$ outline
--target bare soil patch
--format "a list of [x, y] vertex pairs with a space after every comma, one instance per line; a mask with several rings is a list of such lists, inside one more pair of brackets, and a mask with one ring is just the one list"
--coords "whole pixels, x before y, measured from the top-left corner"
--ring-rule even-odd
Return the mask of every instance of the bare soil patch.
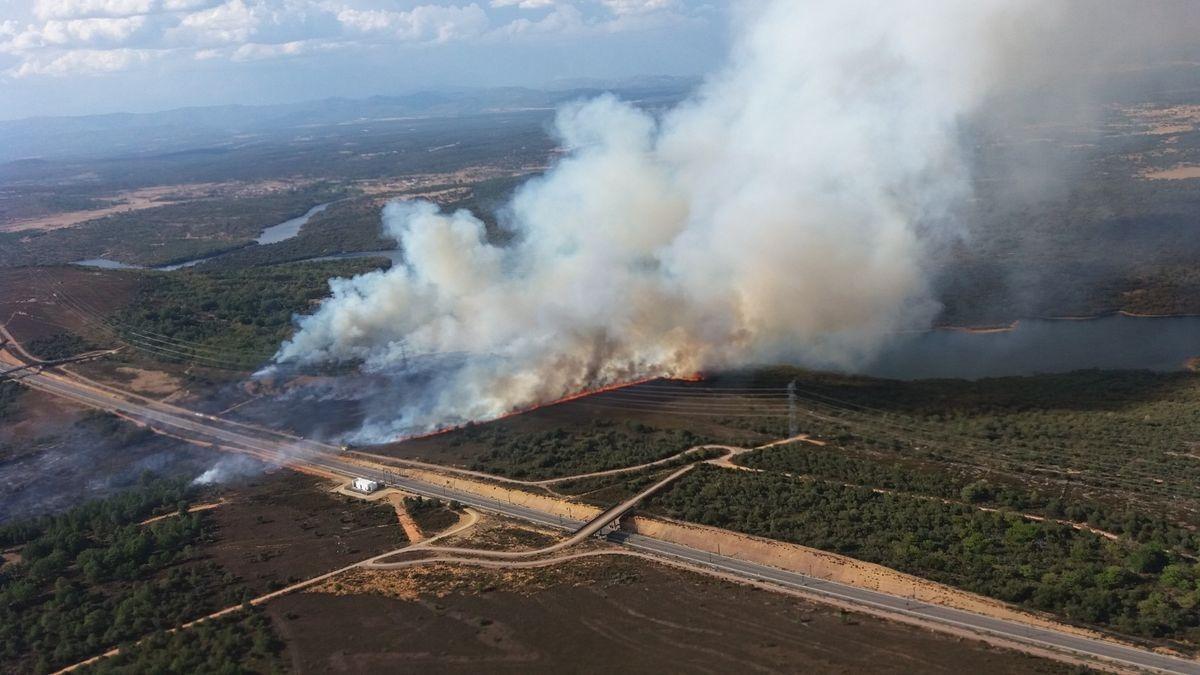
[[167, 199], [168, 194], [182, 197], [184, 193], [201, 188], [200, 184], [152, 187], [120, 192], [106, 199], [111, 205], [94, 209], [66, 212], [26, 219], [18, 219], [0, 223], [0, 232], [24, 230], [50, 230], [68, 227], [90, 220], [117, 213], [141, 210], [176, 203], [177, 199]]
[[729, 672], [1058, 673], [1071, 671], [1055, 663], [864, 616], [851, 615], [800, 600], [640, 560], [610, 557], [574, 561], [552, 568], [516, 572], [440, 567], [399, 571], [354, 573], [337, 593], [307, 592], [269, 602], [266, 610], [287, 642], [286, 655], [297, 672]]
[[147, 187], [118, 192], [102, 199], [110, 204], [99, 208], [57, 213], [30, 218], [21, 218], [4, 221], [0, 219], [0, 232], [12, 232], [22, 230], [52, 230], [70, 227], [88, 221], [119, 213], [137, 211], [175, 204], [195, 199], [217, 196], [244, 197], [264, 195], [301, 184], [308, 181], [296, 182], [273, 180], [250, 183], [193, 183]]
[[1144, 178], [1152, 180], [1187, 180], [1200, 178], [1200, 166], [1190, 165], [1172, 167], [1171, 169], [1149, 171], [1142, 174]]
[[121, 366], [115, 369], [117, 374], [129, 376], [125, 383], [125, 388], [141, 394], [163, 396], [168, 396], [179, 390], [183, 385], [179, 379], [167, 373], [160, 371]]
[[518, 523], [512, 520], [489, 515], [481, 518], [475, 526], [448, 540], [444, 545], [489, 550], [520, 551], [538, 550], [559, 542], [563, 537], [562, 533]]

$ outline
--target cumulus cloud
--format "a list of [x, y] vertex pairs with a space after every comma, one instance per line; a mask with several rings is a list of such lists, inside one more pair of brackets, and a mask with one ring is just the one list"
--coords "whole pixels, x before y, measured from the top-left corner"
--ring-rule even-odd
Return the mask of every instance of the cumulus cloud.
[[[400, 9], [390, 9], [368, 0], [36, 0], [31, 13], [39, 21], [25, 24], [9, 19], [0, 24], [0, 52], [15, 56], [21, 63], [7, 71], [8, 75], [71, 74], [69, 64], [80, 64], [79, 74], [109, 72], [120, 68], [91, 68], [84, 65], [101, 63], [134, 65], [142, 60], [127, 57], [131, 52], [153, 55], [186, 53], [197, 59], [251, 60], [390, 44], [433, 45], [480, 39], [494, 43], [534, 35], [576, 36], [585, 31], [604, 33], [643, 27], [650, 21], [677, 18], [678, 3], [672, 0], [594, 0], [579, 5], [551, 0], [492, 0], [487, 3], [432, 0]], [[506, 11], [512, 8], [539, 14], [494, 20], [488, 9]], [[95, 53], [104, 47], [115, 51], [110, 59]], [[71, 57], [64, 52], [80, 48], [88, 52]]]
[[188, 14], [182, 18], [178, 25], [166, 32], [167, 41], [201, 46], [245, 42], [255, 35], [259, 27], [261, 20], [258, 14], [242, 0], [230, 0], [220, 5]]
[[97, 50], [79, 49], [65, 52], [49, 58], [27, 60], [9, 72], [11, 77], [18, 78], [37, 76], [61, 76], [69, 74], [97, 74], [126, 70], [135, 64], [147, 62], [154, 55], [145, 50], [125, 49]]
[[551, 12], [538, 19], [518, 18], [493, 30], [493, 36], [509, 36], [535, 34], [571, 36], [587, 29], [588, 25], [582, 12], [573, 6], [569, 5], [558, 5]]
[[679, 3], [675, 0], [601, 0], [602, 4], [615, 14], [619, 16], [634, 15], [641, 15], [668, 10], [676, 9]]
[[122, 17], [147, 14], [154, 10], [156, 0], [37, 0], [34, 6], [34, 15], [42, 20], [55, 19], [65, 19], [89, 17]]
[[491, 7], [516, 7], [522, 9], [541, 9], [553, 7], [557, 4], [557, 0], [491, 0]]
[[473, 3], [465, 6], [422, 5], [406, 11], [369, 10], [343, 9], [337, 15], [338, 20], [350, 29], [363, 33], [388, 34], [407, 42], [421, 41], [444, 42], [478, 36], [489, 26], [488, 14], [478, 5]]

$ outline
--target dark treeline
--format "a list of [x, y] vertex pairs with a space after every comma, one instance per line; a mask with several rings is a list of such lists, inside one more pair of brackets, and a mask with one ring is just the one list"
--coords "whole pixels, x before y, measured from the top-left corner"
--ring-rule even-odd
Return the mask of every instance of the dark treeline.
[[640, 423], [619, 423], [601, 420], [571, 428], [558, 428], [542, 432], [516, 433], [501, 426], [491, 425], [466, 429], [459, 435], [463, 441], [480, 443], [489, 449], [473, 463], [472, 468], [515, 478], [540, 479], [630, 466], [662, 459], [702, 443], [703, 439], [690, 431], [656, 429]]
[[187, 630], [172, 633], [161, 631], [153, 633], [142, 643], [124, 649], [118, 654], [86, 668], [81, 672], [112, 673], [277, 673], [285, 670], [280, 653], [283, 645], [272, 629], [270, 621], [260, 609], [247, 607], [241, 612], [202, 623]]
[[856, 456], [841, 448], [816, 447], [801, 443], [759, 450], [737, 458], [740, 464], [761, 470], [811, 476], [858, 485], [1006, 509], [1085, 524], [1098, 529], [1130, 537], [1139, 542], [1153, 543], [1195, 555], [1200, 551], [1200, 537], [1190, 529], [1172, 522], [1160, 514], [1151, 513], [1114, 500], [1103, 502], [1082, 497], [1062, 488], [1056, 491], [1026, 487], [1002, 475], [987, 476], [979, 470], [939, 468], [915, 462], [904, 464], [875, 457]]
[[[185, 512], [193, 493], [184, 481], [156, 480], [146, 476], [137, 487], [107, 499], [90, 502], [61, 514], [15, 523], [0, 529], [0, 541], [9, 551], [10, 561], [0, 572], [0, 647], [7, 672], [47, 672], [83, 660], [114, 646], [175, 627], [201, 615], [245, 600], [234, 576], [198, 555], [197, 546], [211, 540], [210, 525], [203, 514]], [[210, 654], [228, 669], [244, 651], [241, 638], [228, 641], [231, 652]], [[175, 515], [142, 525], [149, 516], [175, 511]]]

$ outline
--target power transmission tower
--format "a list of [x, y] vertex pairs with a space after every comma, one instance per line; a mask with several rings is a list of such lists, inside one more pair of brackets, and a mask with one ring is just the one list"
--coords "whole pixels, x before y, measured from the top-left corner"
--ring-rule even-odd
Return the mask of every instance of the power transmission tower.
[[788, 438], [792, 438], [799, 435], [796, 404], [797, 406], [796, 385], [796, 381], [792, 380], [788, 385], [787, 389], [788, 393], [788, 404], [789, 410], [788, 414], [789, 428]]

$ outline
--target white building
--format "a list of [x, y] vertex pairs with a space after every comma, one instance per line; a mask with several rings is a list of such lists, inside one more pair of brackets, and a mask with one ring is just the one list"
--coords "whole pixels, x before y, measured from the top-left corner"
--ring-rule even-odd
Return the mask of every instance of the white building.
[[381, 487], [380, 483], [366, 478], [358, 477], [353, 480], [352, 488], [357, 491], [367, 493], [371, 493], [377, 490]]

